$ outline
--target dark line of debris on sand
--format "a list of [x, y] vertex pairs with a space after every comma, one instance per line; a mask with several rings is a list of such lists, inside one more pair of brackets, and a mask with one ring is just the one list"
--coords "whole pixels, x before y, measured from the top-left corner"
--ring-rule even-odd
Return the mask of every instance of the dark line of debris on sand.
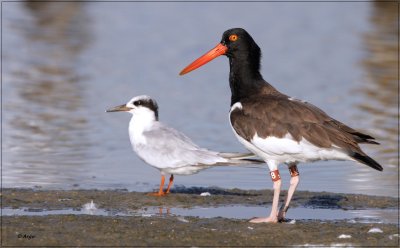
[[[47, 209], [78, 208], [92, 199], [97, 203], [100, 208], [120, 210], [128, 209], [137, 209], [149, 206], [191, 207], [196, 206], [213, 206], [239, 204], [244, 205], [254, 205], [258, 206], [272, 203], [272, 190], [251, 190], [208, 188], [200, 188], [196, 187], [188, 188], [181, 187], [174, 190], [166, 197], [154, 197], [142, 192], [129, 192], [126, 190], [45, 190], [23, 189], [13, 189], [7, 188], [2, 190], [2, 201], [3, 207], [18, 208], [24, 207], [39, 208], [45, 204]], [[398, 209], [398, 198], [379, 196], [373, 196], [357, 194], [348, 194], [324, 192], [320, 192], [298, 191], [293, 198], [291, 205], [292, 207], [303, 206], [314, 208], [325, 208], [350, 210], [374, 208], [389, 208]], [[211, 197], [200, 197], [201, 192], [209, 192]], [[283, 190], [282, 197], [287, 193]]]

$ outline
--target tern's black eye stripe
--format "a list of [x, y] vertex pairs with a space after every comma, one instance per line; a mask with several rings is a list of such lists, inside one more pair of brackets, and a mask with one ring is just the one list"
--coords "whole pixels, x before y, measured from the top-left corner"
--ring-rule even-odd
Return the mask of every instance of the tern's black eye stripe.
[[143, 99], [141, 100], [137, 100], [132, 102], [132, 104], [138, 107], [140, 106], [143, 107], [147, 108], [155, 112], [156, 118], [158, 121], [158, 107], [157, 102], [151, 99]]

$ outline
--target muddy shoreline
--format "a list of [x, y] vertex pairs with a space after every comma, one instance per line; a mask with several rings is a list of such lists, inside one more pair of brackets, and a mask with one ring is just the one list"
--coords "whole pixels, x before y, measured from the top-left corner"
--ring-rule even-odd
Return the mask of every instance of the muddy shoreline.
[[[399, 224], [350, 222], [346, 220], [331, 221], [296, 219], [295, 223], [265, 224], [250, 224], [246, 220], [216, 217], [216, 218], [181, 217], [172, 215], [148, 216], [119, 216], [75, 215], [71, 214], [59, 215], [52, 215], [38, 216], [2, 216], [2, 245], [38, 246], [52, 246], [56, 245], [77, 246], [211, 246], [261, 246], [318, 245], [329, 246], [338, 244], [356, 246], [390, 246], [397, 247], [399, 243]], [[81, 209], [83, 205], [93, 200], [99, 208], [111, 211], [122, 211], [154, 207], [172, 207], [191, 208], [197, 206], [212, 207], [230, 205], [261, 206], [269, 207], [273, 193], [269, 190], [250, 190], [207, 188], [177, 188], [169, 196], [160, 198], [149, 196], [141, 192], [129, 192], [125, 190], [54, 190], [2, 189], [2, 207], [9, 209], [25, 208], [51, 210], [64, 209]], [[398, 198], [338, 193], [298, 191], [294, 197], [292, 207], [298, 207], [336, 209], [398, 209]], [[199, 195], [203, 192], [209, 192], [211, 196], [203, 197]], [[381, 232], [368, 232], [373, 228], [378, 228]], [[346, 238], [339, 238], [343, 233]]]

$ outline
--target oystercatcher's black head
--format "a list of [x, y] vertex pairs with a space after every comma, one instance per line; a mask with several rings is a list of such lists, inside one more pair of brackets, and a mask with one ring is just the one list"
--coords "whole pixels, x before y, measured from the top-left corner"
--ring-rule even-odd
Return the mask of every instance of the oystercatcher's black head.
[[251, 70], [258, 72], [260, 65], [261, 50], [247, 31], [241, 28], [234, 28], [228, 30], [224, 32], [220, 43], [214, 48], [196, 60], [180, 72], [180, 75], [183, 75], [207, 63], [217, 57], [221, 55], [226, 55], [230, 59], [239, 60], [241, 64], [245, 63], [251, 66]]
[[250, 35], [249, 35], [247, 31], [241, 28], [228, 29], [230, 30], [225, 31], [222, 37], [221, 44], [227, 47], [227, 52], [224, 54], [230, 58], [241, 57], [239, 56], [247, 57], [250, 55], [256, 58], [260, 58], [261, 54], [261, 50]]
[[193, 62], [181, 71], [180, 76], [200, 67], [215, 58], [221, 55], [226, 55], [230, 61], [230, 68], [229, 81], [232, 95], [231, 98], [231, 105], [239, 101], [244, 98], [255, 95], [263, 95], [268, 94], [283, 95], [264, 80], [259, 71], [260, 67], [260, 63], [261, 53], [260, 49], [251, 36], [242, 28], [234, 28], [224, 32], [221, 42], [214, 48]]

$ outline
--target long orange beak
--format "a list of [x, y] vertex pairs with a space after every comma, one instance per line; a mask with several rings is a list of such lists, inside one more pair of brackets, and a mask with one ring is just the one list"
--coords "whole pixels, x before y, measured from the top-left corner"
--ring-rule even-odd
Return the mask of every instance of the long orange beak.
[[197, 59], [185, 68], [179, 73], [179, 75], [183, 75], [191, 71], [196, 69], [205, 64], [209, 62], [215, 58], [221, 55], [225, 54], [228, 49], [226, 46], [220, 43], [219, 44], [208, 52], [203, 55]]

